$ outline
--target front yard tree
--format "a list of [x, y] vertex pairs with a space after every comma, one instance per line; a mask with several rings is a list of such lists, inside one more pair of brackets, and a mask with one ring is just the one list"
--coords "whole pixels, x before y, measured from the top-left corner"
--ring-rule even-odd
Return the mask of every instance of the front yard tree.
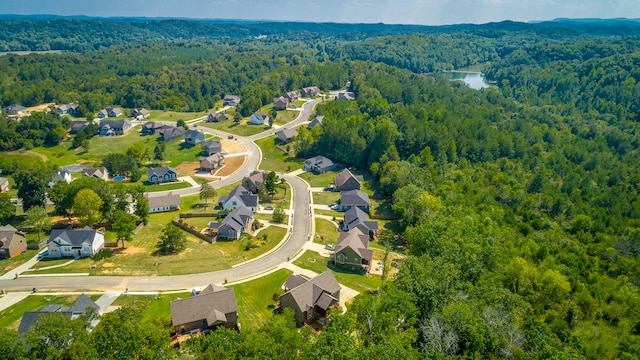
[[188, 126], [185, 121], [186, 120], [180, 119], [178, 120], [177, 121], [176, 126], [181, 127], [182, 127], [186, 130], [188, 130]]
[[275, 208], [273, 212], [272, 219], [275, 222], [280, 223], [284, 223], [286, 220], [286, 214], [285, 214], [283, 209], [279, 206]]
[[135, 198], [135, 215], [136, 215], [145, 223], [143, 224], [147, 224], [149, 212], [149, 206], [148, 199], [141, 193], [142, 194], [138, 194]]
[[272, 197], [276, 194], [276, 185], [277, 185], [279, 181], [278, 177], [274, 171], [271, 171], [267, 176], [265, 180], [264, 185], [266, 191], [269, 196]]
[[163, 234], [158, 243], [157, 247], [162, 254], [174, 254], [180, 252], [186, 248], [186, 237], [182, 230], [172, 224], [168, 224], [163, 230]]
[[44, 207], [39, 206], [35, 206], [26, 211], [27, 220], [25, 220], [24, 225], [33, 229], [38, 235], [38, 241], [40, 241], [40, 232], [48, 230], [51, 228], [52, 222], [51, 218], [49, 217]]
[[165, 146], [163, 142], [162, 142], [158, 144], [157, 144], [154, 149], [154, 160], [157, 160], [163, 163], [164, 159]]
[[29, 168], [23, 168], [25, 169], [20, 169], [14, 173], [14, 178], [18, 192], [18, 197], [21, 199], [24, 211], [26, 211], [34, 206], [45, 206], [46, 196], [46, 185], [49, 180], [50, 182], [49, 172], [43, 169]]
[[0, 224], [4, 224], [14, 217], [16, 212], [16, 207], [11, 201], [11, 196], [7, 193], [0, 193]]
[[135, 218], [130, 214], [125, 211], [121, 210], [117, 210], [114, 214], [112, 221], [112, 230], [116, 233], [117, 239], [122, 241], [122, 248], [125, 248], [125, 241], [131, 241], [132, 233], [136, 226]]
[[99, 195], [90, 189], [81, 189], [74, 198], [74, 204], [72, 210], [73, 215], [79, 218], [80, 225], [81, 227], [88, 226], [92, 227], [102, 219], [101, 207], [104, 204]]
[[242, 119], [242, 114], [240, 112], [236, 111], [234, 115], [234, 116], [233, 120], [235, 124], [239, 124]]
[[147, 160], [150, 158], [148, 149], [141, 143], [136, 143], [134, 144], [133, 144], [127, 149], [126, 154], [132, 157], [136, 162], [138, 166], [141, 166], [145, 160]]
[[201, 187], [200, 192], [200, 198], [201, 200], [205, 200], [205, 204], [208, 204], [208, 199], [213, 198], [217, 195], [216, 191], [212, 186], [207, 183], [203, 183]]

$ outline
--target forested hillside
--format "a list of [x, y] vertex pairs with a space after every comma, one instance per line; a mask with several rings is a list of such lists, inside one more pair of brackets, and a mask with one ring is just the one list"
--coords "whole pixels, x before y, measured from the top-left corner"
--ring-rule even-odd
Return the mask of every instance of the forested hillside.
[[[637, 36], [619, 37], [616, 30], [588, 31], [580, 24], [554, 30], [547, 25], [515, 24], [451, 27], [405, 35], [412, 28], [376, 27], [380, 33], [361, 32], [363, 39], [330, 39], [280, 23], [277, 38], [228, 40], [232, 37], [199, 39], [200, 24], [175, 43], [160, 44], [143, 31], [129, 32], [128, 27], [151, 28], [154, 23], [134, 22], [111, 26], [123, 29], [122, 44], [89, 42], [95, 50], [73, 53], [0, 57], [0, 96], [4, 104], [78, 101], [87, 114], [107, 104], [190, 111], [207, 109], [225, 93], [236, 93], [244, 98], [239, 110], [248, 115], [283, 92], [311, 85], [334, 90], [349, 82], [357, 101], [324, 101], [315, 110], [326, 117], [322, 125], [309, 130], [301, 126], [293, 147], [300, 158], [322, 154], [336, 161], [372, 173], [380, 196], [391, 196], [398, 220], [380, 232], [379, 242], [405, 252], [399, 271], [379, 292], [358, 295], [346, 314], [331, 313], [331, 323], [318, 334], [296, 328], [290, 318], [277, 316], [256, 331], [219, 331], [186, 344], [186, 354], [200, 359], [281, 358], [325, 358], [329, 359], [400, 358], [637, 359], [640, 353], [640, 163], [638, 123], [640, 119], [640, 41]], [[1, 150], [22, 148], [38, 126], [54, 130], [69, 124], [44, 116], [21, 124], [1, 122], [0, 137]], [[484, 72], [498, 85], [478, 91], [427, 73], [476, 64], [486, 65]], [[117, 358], [99, 345], [112, 337], [105, 328], [97, 328], [84, 346], [69, 346], [64, 354], [82, 350], [93, 356]], [[113, 337], [152, 357], [178, 356], [169, 351], [148, 351], [160, 343], [155, 332], [149, 339]], [[26, 45], [37, 31], [25, 22], [24, 39], [4, 37], [5, 48], [12, 41]], [[46, 20], [58, 27], [93, 26], [78, 20]], [[138, 314], [125, 312], [115, 315], [134, 330]], [[6, 332], [0, 342], [10, 344], [12, 333]], [[39, 133], [41, 143], [57, 140]], [[258, 25], [237, 25], [243, 31]]]

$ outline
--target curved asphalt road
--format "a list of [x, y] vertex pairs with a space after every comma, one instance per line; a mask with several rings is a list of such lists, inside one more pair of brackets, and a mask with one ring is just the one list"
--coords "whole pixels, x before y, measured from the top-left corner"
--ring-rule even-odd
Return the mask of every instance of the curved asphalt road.
[[[0, 280], [0, 287], [8, 291], [27, 291], [33, 288], [46, 291], [98, 291], [123, 290], [127, 288], [131, 291], [162, 291], [187, 289], [212, 283], [232, 282], [255, 276], [274, 268], [292, 257], [301, 249], [308, 238], [310, 231], [310, 196], [308, 184], [296, 176], [281, 175], [293, 187], [293, 205], [292, 229], [289, 239], [279, 248], [265, 256], [230, 269], [206, 273], [172, 276], [129, 277], [123, 276], [80, 276], [76, 277], [58, 276], [23, 277], [13, 280]], [[210, 183], [217, 188], [225, 186], [240, 180], [258, 167], [261, 157], [260, 150], [253, 141], [270, 136], [277, 131], [272, 129], [250, 137], [244, 138], [238, 137], [248, 150], [249, 155], [242, 168], [226, 178]], [[294, 127], [307, 121], [314, 107], [322, 99], [315, 99], [304, 104], [300, 114], [295, 120], [287, 124], [286, 127]], [[188, 195], [200, 192], [198, 187], [171, 191], [182, 195]], [[224, 137], [226, 133], [202, 127], [201, 130]], [[167, 193], [153, 193], [153, 196], [162, 196]]]

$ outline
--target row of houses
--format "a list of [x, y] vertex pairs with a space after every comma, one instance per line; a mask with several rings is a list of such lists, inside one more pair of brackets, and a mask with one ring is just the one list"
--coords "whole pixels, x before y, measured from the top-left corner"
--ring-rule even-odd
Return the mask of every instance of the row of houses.
[[315, 86], [310, 87], [306, 87], [299, 91], [292, 91], [288, 92], [284, 95], [273, 99], [274, 105], [274, 110], [286, 110], [290, 102], [298, 101], [302, 97], [311, 97], [320, 94], [320, 89]]

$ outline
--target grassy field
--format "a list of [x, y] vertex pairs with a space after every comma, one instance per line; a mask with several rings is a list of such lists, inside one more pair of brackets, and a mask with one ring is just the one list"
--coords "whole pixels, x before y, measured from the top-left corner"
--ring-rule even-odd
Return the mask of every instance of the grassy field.
[[329, 264], [330, 260], [313, 251], [307, 250], [293, 263], [296, 265], [306, 269], [311, 270], [319, 274], [329, 269], [330, 269], [338, 281], [340, 283], [357, 291], [362, 292], [373, 291], [379, 289], [382, 285], [382, 281], [380, 276], [367, 274], [363, 274], [359, 271], [353, 271]]
[[299, 176], [309, 183], [311, 187], [325, 187], [333, 183], [334, 178], [338, 175], [341, 169], [337, 170], [328, 171], [322, 174], [316, 174], [309, 172], [307, 172]]
[[[248, 259], [256, 257], [272, 249], [284, 236], [285, 230], [277, 227], [269, 228], [265, 230], [268, 234], [268, 242], [260, 247], [245, 251], [242, 242], [233, 241], [210, 244], [187, 233], [187, 248], [179, 254], [163, 255], [156, 254], [156, 245], [164, 227], [179, 213], [177, 212], [150, 214], [149, 223], [136, 234], [131, 242], [126, 243], [126, 249], [106, 249], [95, 260], [90, 258], [78, 260], [64, 267], [39, 271], [43, 273], [89, 273], [93, 275], [124, 275], [128, 276], [171, 275], [185, 274], [220, 270], [229, 268], [233, 265]], [[191, 209], [197, 209], [198, 196], [181, 197], [181, 206], [182, 210]], [[43, 267], [48, 266], [47, 262], [41, 262], [38, 266]]]
[[208, 111], [202, 112], [180, 112], [157, 110], [150, 110], [151, 114], [148, 119], [145, 119], [145, 121], [157, 121], [172, 122], [176, 122], [181, 119], [185, 121], [191, 120], [205, 116], [208, 114]]
[[313, 241], [318, 243], [327, 244], [331, 244], [335, 245], [339, 236], [339, 233], [335, 224], [330, 221], [326, 219], [316, 218], [315, 221], [315, 233], [316, 235]]
[[271, 317], [273, 306], [276, 302], [272, 299], [272, 295], [276, 292], [279, 296], [283, 293], [282, 286], [287, 279], [291, 274], [290, 270], [281, 269], [273, 273], [251, 281], [231, 286], [230, 287], [234, 289], [238, 306], [238, 322], [242, 323], [242, 328], [257, 328], [261, 326]]
[[322, 215], [331, 216], [336, 218], [336, 220], [345, 218], [344, 217], [344, 212], [340, 212], [331, 210], [328, 210], [314, 209], [314, 213], [317, 214]]
[[161, 319], [170, 321], [171, 317], [170, 302], [178, 298], [186, 298], [191, 296], [191, 292], [182, 292], [180, 293], [176, 293], [153, 295], [121, 295], [113, 302], [112, 306], [130, 307], [142, 312], [142, 321], [148, 320]]
[[263, 157], [260, 167], [261, 169], [279, 172], [287, 172], [299, 169], [301, 169], [303, 165], [303, 161], [291, 157], [283, 151], [276, 147], [275, 136], [272, 136], [256, 141], [256, 144], [261, 148]]
[[314, 204], [327, 205], [334, 203], [334, 204], [337, 203], [340, 198], [340, 193], [334, 192], [314, 192], [312, 193], [313, 197], [313, 200]]
[[264, 131], [269, 128], [262, 125], [247, 124], [248, 118], [243, 118], [239, 124], [237, 124], [231, 119], [219, 122], [200, 123], [199, 126], [204, 126], [209, 128], [226, 132], [236, 135], [241, 136], [249, 136], [257, 134]]
[[[5, 328], [17, 330], [24, 312], [40, 310], [51, 304], [60, 304], [66, 306], [70, 306], [80, 295], [59, 296], [32, 295], [2, 311], [0, 311], [0, 328]], [[89, 296], [95, 301], [99, 296], [95, 295]]]
[[[40, 250], [27, 250], [26, 252], [19, 255], [13, 258], [9, 259], [0, 259], [0, 275], [3, 275], [10, 271], [19, 266], [30, 259], [37, 254]], [[44, 238], [44, 235], [41, 236]]]

